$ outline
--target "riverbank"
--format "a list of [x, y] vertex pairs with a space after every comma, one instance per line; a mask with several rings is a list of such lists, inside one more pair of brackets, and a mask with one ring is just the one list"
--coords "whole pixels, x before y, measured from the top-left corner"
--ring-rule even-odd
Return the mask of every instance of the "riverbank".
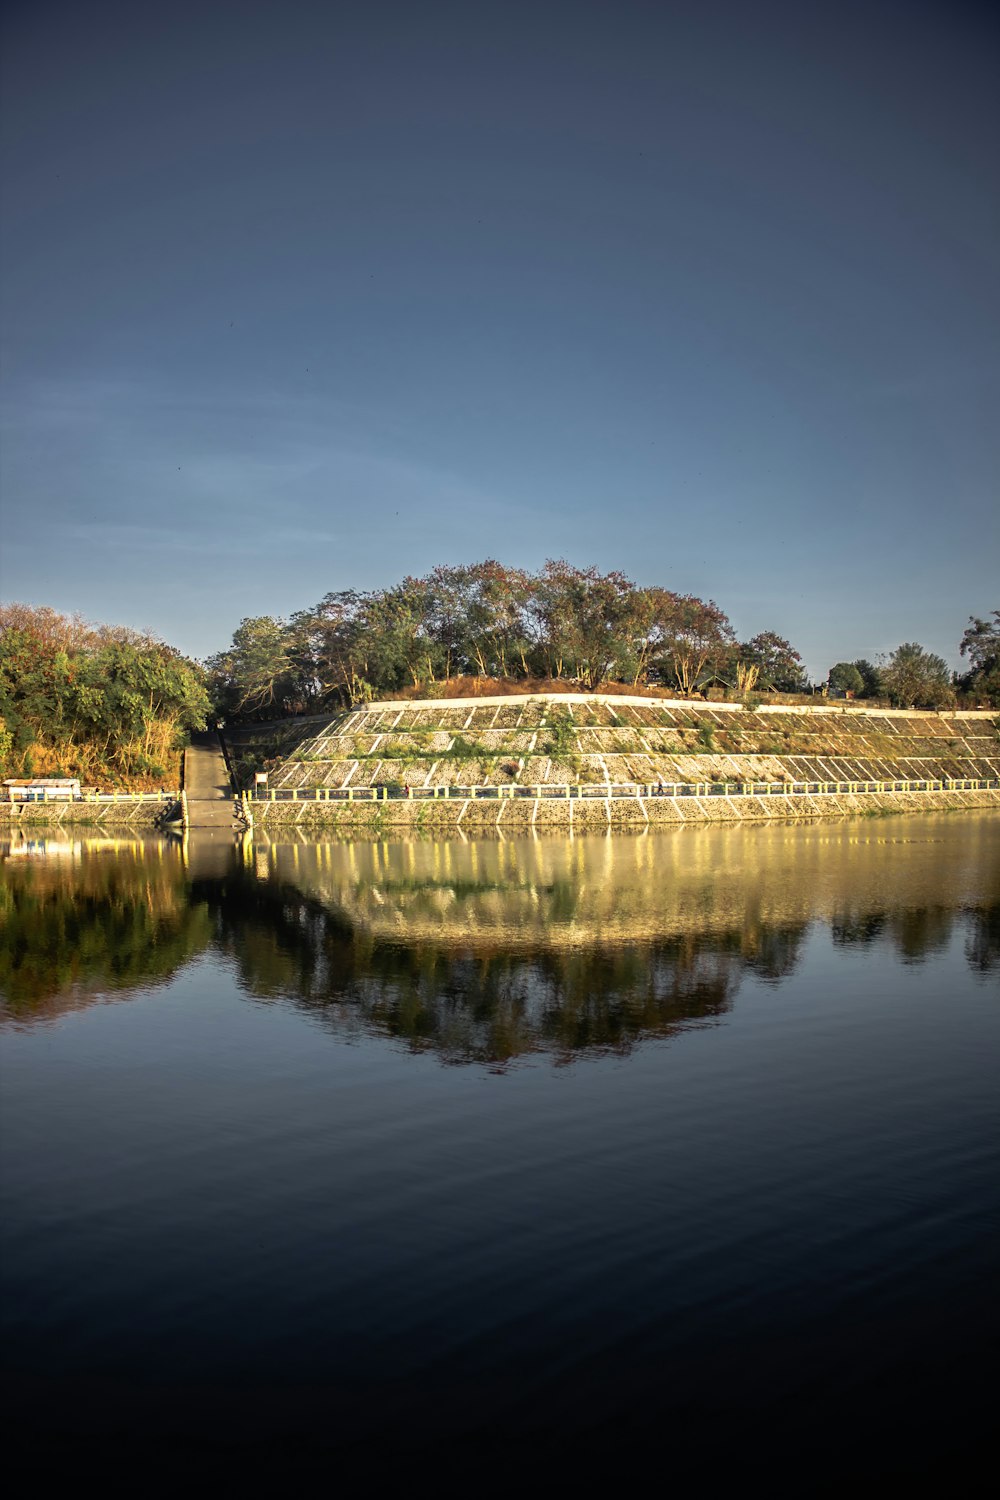
[[261, 726], [238, 736], [241, 786], [255, 797], [249, 809], [256, 825], [363, 829], [523, 829], [543, 826], [629, 828], [697, 822], [795, 820], [946, 809], [992, 809], [1000, 806], [1000, 721], [994, 712], [941, 713], [848, 706], [738, 705], [601, 694], [536, 694], [520, 698], [405, 700], [366, 704], [331, 718]]
[[847, 792], [806, 794], [738, 795], [557, 798], [481, 800], [452, 794], [448, 800], [412, 800], [403, 798], [381, 802], [274, 801], [249, 804], [255, 828], [263, 830], [293, 826], [308, 829], [442, 832], [493, 829], [520, 833], [536, 828], [631, 828], [699, 823], [791, 821], [938, 811], [1000, 810], [1000, 789], [911, 792]]
[[[563, 828], [638, 828], [670, 824], [803, 819], [1000, 807], [1000, 719], [991, 712], [938, 713], [858, 707], [748, 706], [617, 696], [565, 694], [492, 699], [413, 700], [368, 704], [335, 716], [237, 728], [225, 744], [228, 767], [245, 793], [258, 793], [246, 808], [256, 826], [380, 831]], [[165, 809], [157, 799], [119, 797], [81, 803], [0, 804], [0, 826], [79, 824], [152, 827]], [[215, 750], [219, 773], [207, 777], [221, 823], [230, 824], [226, 768]], [[260, 769], [268, 774], [261, 788], [255, 778]]]

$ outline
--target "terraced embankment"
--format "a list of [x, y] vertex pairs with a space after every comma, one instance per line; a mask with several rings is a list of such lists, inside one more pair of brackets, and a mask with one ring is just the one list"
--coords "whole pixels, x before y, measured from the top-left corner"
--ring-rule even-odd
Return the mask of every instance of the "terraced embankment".
[[808, 817], [949, 807], [1000, 807], [1000, 719], [990, 712], [927, 713], [842, 707], [759, 707], [592, 695], [373, 703], [320, 724], [270, 771], [267, 799], [253, 802], [254, 822], [409, 827], [642, 824], [748, 818]]

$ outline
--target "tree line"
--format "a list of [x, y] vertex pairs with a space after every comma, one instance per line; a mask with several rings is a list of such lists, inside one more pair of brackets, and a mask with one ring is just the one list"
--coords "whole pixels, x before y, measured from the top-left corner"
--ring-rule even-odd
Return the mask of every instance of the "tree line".
[[893, 705], [942, 708], [955, 704], [959, 696], [988, 706], [1000, 706], [1000, 613], [993, 611], [993, 618], [985, 620], [972, 616], [959, 645], [960, 655], [969, 661], [967, 672], [951, 673], [944, 659], [912, 642], [903, 643], [881, 663], [874, 664], [865, 659], [837, 663], [829, 670], [828, 687], [858, 698], [887, 698]]
[[[718, 603], [657, 586], [641, 588], [622, 574], [550, 559], [536, 574], [489, 559], [470, 565], [441, 566], [383, 589], [336, 591], [286, 620], [265, 616], [243, 619], [229, 646], [206, 661], [212, 700], [220, 716], [265, 718], [409, 692], [430, 695], [461, 679], [573, 683], [591, 692], [613, 682], [638, 689], [656, 684], [683, 695], [715, 688], [742, 699], [759, 692], [805, 693], [811, 690], [798, 650], [771, 629], [742, 641]], [[971, 619], [960, 646], [970, 671], [952, 675], [942, 658], [906, 642], [882, 662], [839, 662], [829, 671], [829, 689], [904, 706], [945, 707], [962, 695], [1000, 706], [1000, 610], [990, 620]]]
[[420, 691], [461, 678], [571, 681], [592, 692], [610, 682], [640, 687], [654, 682], [687, 694], [716, 681], [744, 694], [756, 690], [804, 691], [808, 686], [800, 654], [778, 633], [766, 630], [743, 642], [717, 603], [658, 587], [639, 587], [620, 572], [550, 561], [535, 574], [490, 560], [469, 565], [439, 566], [422, 578], [408, 577], [385, 590], [329, 592], [315, 607], [294, 613], [288, 621], [266, 616], [242, 620], [229, 647], [206, 662], [214, 701], [222, 713], [259, 716], [368, 699], [408, 689]]

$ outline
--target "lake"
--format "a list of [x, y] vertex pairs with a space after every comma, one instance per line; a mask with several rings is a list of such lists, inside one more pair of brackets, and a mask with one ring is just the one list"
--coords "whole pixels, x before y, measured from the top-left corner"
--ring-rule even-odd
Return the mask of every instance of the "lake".
[[329, 1478], [447, 1472], [476, 1486], [500, 1473], [617, 1478], [705, 1485], [749, 1477], [802, 1491], [859, 1478], [970, 1474], [992, 1447], [1000, 1318], [996, 1284], [1000, 1227], [1000, 817], [947, 814], [798, 825], [691, 827], [632, 835], [415, 842], [45, 837], [2, 844], [0, 995], [4, 1409], [17, 1447], [102, 1461], [190, 1454], [260, 1465], [329, 1456]]

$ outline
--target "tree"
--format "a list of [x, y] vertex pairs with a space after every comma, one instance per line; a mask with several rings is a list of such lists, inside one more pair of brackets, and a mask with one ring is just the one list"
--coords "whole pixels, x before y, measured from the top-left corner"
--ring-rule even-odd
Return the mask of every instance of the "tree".
[[436, 567], [427, 578], [430, 598], [430, 631], [442, 651], [446, 677], [454, 671], [467, 671], [480, 676], [502, 678], [528, 672], [527, 657], [531, 645], [528, 614], [536, 583], [528, 572], [506, 566], [491, 558], [470, 566]]
[[369, 637], [368, 647], [378, 685], [393, 689], [409, 684], [417, 688], [425, 680], [434, 681], [444, 662], [444, 655], [432, 632], [432, 590], [426, 579], [405, 577], [399, 585], [365, 596], [364, 625]]
[[312, 695], [320, 701], [335, 699], [347, 703], [370, 696], [372, 687], [368, 679], [364, 634], [364, 610], [366, 596], [354, 590], [328, 593], [314, 608], [295, 613], [289, 621], [300, 671], [309, 675]]
[[630, 655], [632, 640], [629, 625], [634, 616], [635, 585], [620, 572], [601, 573], [593, 566], [582, 570], [562, 560], [547, 560], [534, 593], [534, 613], [539, 627], [541, 651], [551, 676], [573, 675], [580, 678], [588, 689], [595, 690]]
[[735, 634], [727, 617], [714, 601], [704, 601], [694, 596], [673, 595], [668, 617], [663, 624], [662, 660], [668, 676], [672, 677], [679, 689], [686, 693], [695, 689], [707, 671], [720, 669], [735, 640]]
[[473, 569], [465, 565], [455, 566], [439, 565], [427, 576], [428, 596], [428, 612], [427, 629], [437, 647], [443, 675], [447, 681], [454, 674], [464, 672], [470, 660], [470, 617], [472, 612], [474, 590]]
[[657, 585], [635, 591], [632, 604], [631, 625], [633, 639], [629, 674], [634, 685], [645, 679], [652, 665], [664, 655], [671, 637], [671, 627], [676, 618], [678, 595]]
[[881, 669], [866, 659], [862, 658], [854, 660], [853, 665], [858, 671], [862, 679], [863, 687], [861, 695], [866, 698], [876, 698], [882, 696], [884, 692]]
[[209, 658], [206, 663], [215, 709], [221, 715], [253, 715], [282, 713], [293, 707], [298, 698], [292, 637], [285, 621], [266, 616], [244, 618], [235, 631], [229, 648]]
[[95, 714], [97, 730], [108, 733], [120, 760], [127, 770], [154, 771], [163, 765], [165, 751], [175, 746], [182, 732], [203, 727], [208, 704], [202, 671], [171, 648], [160, 643], [142, 648], [125, 641], [111, 641], [79, 662], [71, 706], [74, 716], [74, 733], [89, 711]]
[[860, 696], [864, 690], [864, 680], [860, 671], [856, 664], [847, 662], [839, 662], [830, 669], [828, 680], [829, 688], [838, 691], [845, 691]]
[[970, 622], [960, 644], [960, 654], [970, 660], [970, 671], [961, 681], [961, 686], [978, 697], [984, 698], [994, 705], [1000, 705], [1000, 610], [995, 610], [992, 621], [970, 616]]
[[882, 673], [884, 686], [892, 701], [899, 706], [943, 707], [954, 699], [947, 666], [942, 658], [926, 651], [918, 643], [904, 643], [892, 653]]
[[748, 669], [755, 669], [754, 680], [746, 683], [746, 691], [756, 684], [762, 688], [783, 692], [800, 692], [805, 690], [806, 682], [801, 656], [787, 640], [772, 632], [766, 630], [736, 648], [737, 671], [749, 675]]
[[535, 597], [537, 580], [526, 571], [505, 566], [493, 559], [488, 559], [469, 568], [470, 595], [467, 634], [469, 659], [480, 675], [510, 676], [517, 673], [528, 674], [527, 658], [531, 643], [529, 614]]

